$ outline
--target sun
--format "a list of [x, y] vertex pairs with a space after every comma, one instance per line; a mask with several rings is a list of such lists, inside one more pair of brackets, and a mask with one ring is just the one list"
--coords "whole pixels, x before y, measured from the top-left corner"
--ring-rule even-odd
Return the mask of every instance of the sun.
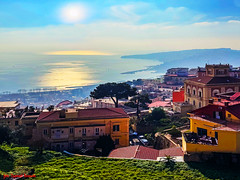
[[76, 3], [71, 3], [73, 4], [68, 4], [61, 9], [61, 11], [60, 15], [61, 21], [63, 21], [65, 23], [77, 23], [83, 21], [86, 17], [86, 7], [83, 6], [83, 5]]

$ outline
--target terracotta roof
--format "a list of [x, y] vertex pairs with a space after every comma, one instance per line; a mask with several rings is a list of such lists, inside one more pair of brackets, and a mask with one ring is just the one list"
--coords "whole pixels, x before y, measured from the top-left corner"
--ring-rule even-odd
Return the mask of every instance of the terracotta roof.
[[139, 146], [130, 146], [126, 147], [115, 149], [112, 151], [111, 152], [108, 157], [117, 158], [134, 158], [137, 150]]
[[108, 157], [117, 158], [123, 158], [140, 159], [146, 159], [157, 160], [158, 154], [158, 150], [151, 148], [146, 147], [137, 145], [138, 146], [130, 146], [116, 149], [111, 152]]
[[217, 77], [205, 76], [201, 76], [203, 77], [192, 78], [185, 81], [192, 81], [205, 84], [219, 84], [234, 83], [240, 83], [240, 79], [233, 77]]
[[215, 130], [230, 131], [240, 131], [240, 124], [238, 123], [229, 122], [224, 126], [220, 126], [222, 127], [215, 128]]
[[148, 105], [148, 107], [151, 107], [149, 108], [154, 107], [170, 107], [171, 106], [170, 102], [162, 101], [157, 101], [155, 102], [154, 102]]
[[157, 156], [161, 157], [165, 157], [166, 155], [171, 156], [184, 156], [184, 154], [181, 148], [179, 147], [172, 147], [174, 148], [170, 148], [159, 150], [159, 155]]
[[[125, 111], [123, 109], [119, 108], [94, 108], [92, 109], [82, 109], [78, 110], [78, 116], [76, 119], [82, 120], [101, 119], [120, 118], [127, 118], [129, 117]], [[50, 112], [41, 112], [37, 120], [39, 122], [44, 122], [64, 120], [68, 120], [69, 119], [61, 118], [60, 117], [60, 111], [52, 111]]]
[[230, 97], [230, 100], [234, 101], [235, 100], [240, 97], [240, 92], [236, 92], [235, 94]]
[[108, 157], [113, 158], [123, 158], [140, 159], [153, 160], [157, 160], [158, 157], [165, 157], [166, 155], [175, 156], [183, 156], [184, 154], [181, 148], [180, 147], [176, 147], [159, 150], [154, 149], [152, 148], [141, 146], [137, 145], [139, 146], [130, 146], [116, 149], [111, 152]]

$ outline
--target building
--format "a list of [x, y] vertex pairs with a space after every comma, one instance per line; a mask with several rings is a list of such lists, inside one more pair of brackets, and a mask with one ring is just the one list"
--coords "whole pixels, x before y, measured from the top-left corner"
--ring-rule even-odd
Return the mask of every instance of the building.
[[229, 105], [229, 103], [214, 103], [210, 100], [210, 104], [204, 107], [197, 109], [190, 113], [190, 132], [183, 133], [182, 144], [183, 150], [188, 153], [216, 152], [221, 153], [240, 153], [240, 104]]
[[20, 125], [23, 125], [24, 127], [24, 135], [25, 139], [30, 140], [32, 138], [33, 130], [36, 126], [36, 121], [39, 116], [40, 112], [24, 112], [21, 118], [20, 119]]
[[223, 65], [225, 64], [220, 64], [216, 65], [212, 64], [214, 65], [206, 65], [205, 70], [206, 68], [206, 75], [198, 76], [198, 77], [185, 80], [184, 85], [184, 93], [185, 101], [186, 101], [192, 105], [194, 109], [199, 108], [200, 108], [207, 105], [209, 101], [209, 99], [211, 99], [220, 93], [230, 92], [234, 91], [238, 92], [240, 88], [240, 79], [233, 77], [230, 76], [230, 68], [229, 64]]
[[184, 89], [182, 88], [178, 90], [174, 90], [172, 93], [172, 102], [175, 103], [183, 103], [184, 101]]
[[115, 149], [110, 153], [108, 157], [110, 158], [129, 159], [151, 160], [158, 160], [158, 161], [164, 158], [166, 158], [166, 156], [170, 156], [174, 158], [174, 160], [183, 162], [183, 154], [184, 156], [182, 149], [179, 147], [175, 147], [159, 150], [151, 148], [138, 145], [134, 145], [136, 146], [132, 146]]
[[195, 77], [197, 76], [193, 74], [189, 74], [188, 69], [189, 68], [171, 68], [170, 70], [169, 68], [164, 76], [164, 83], [168, 85], [183, 85], [185, 80], [193, 77]]
[[37, 141], [41, 140], [45, 141], [48, 147], [54, 150], [60, 151], [65, 150], [92, 150], [99, 136], [106, 135], [110, 135], [113, 140], [114, 140], [116, 147], [124, 147], [129, 145], [129, 117], [122, 108], [94, 108], [92, 109], [81, 109], [69, 112], [66, 110], [46, 112], [41, 112], [39, 116], [36, 121], [36, 128], [33, 135], [33, 141]]
[[[114, 108], [115, 106], [115, 105], [112, 99], [107, 97], [106, 98], [98, 99], [96, 99], [92, 98], [91, 102], [92, 106], [92, 108]], [[120, 99], [118, 102], [119, 106], [124, 106], [125, 103], [129, 101], [126, 99]]]

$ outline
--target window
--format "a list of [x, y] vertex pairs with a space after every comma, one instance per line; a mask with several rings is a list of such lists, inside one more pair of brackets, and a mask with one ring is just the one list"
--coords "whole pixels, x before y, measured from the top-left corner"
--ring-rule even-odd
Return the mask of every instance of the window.
[[15, 121], [15, 126], [18, 126], [19, 125], [18, 121]]
[[193, 100], [193, 104], [195, 107], [196, 102], [195, 104], [195, 100]]
[[73, 128], [70, 128], [70, 134], [73, 134]]
[[203, 107], [202, 106], [201, 102], [199, 102], [199, 108]]
[[218, 132], [215, 132], [215, 137], [218, 141]]
[[115, 145], [119, 145], [119, 139], [115, 139]]
[[119, 125], [113, 125], [113, 131], [119, 131]]
[[99, 128], [95, 128], [95, 135], [99, 135]]
[[199, 136], [203, 136], [203, 135], [207, 136], [207, 130], [202, 128], [197, 128], [197, 132]]
[[83, 128], [82, 131], [82, 136], [86, 136], [86, 128]]
[[47, 135], [48, 133], [47, 129], [44, 129], [43, 132], [44, 135]]
[[196, 90], [194, 88], [193, 93], [193, 95], [196, 95]]

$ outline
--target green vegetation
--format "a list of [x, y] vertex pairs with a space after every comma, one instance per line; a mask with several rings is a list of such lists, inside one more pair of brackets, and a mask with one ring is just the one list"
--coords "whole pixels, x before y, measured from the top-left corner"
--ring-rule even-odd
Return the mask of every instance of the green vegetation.
[[173, 136], [171, 137], [180, 137], [181, 135], [181, 131], [180, 131], [175, 127], [177, 126], [174, 126], [171, 128], [172, 129], [167, 132], [171, 135]]
[[105, 84], [101, 84], [94, 89], [90, 94], [90, 98], [91, 97], [98, 99], [106, 97], [110, 97], [114, 103], [116, 108], [118, 107], [118, 100], [123, 98], [127, 98], [126, 99], [130, 96], [132, 96], [136, 95], [136, 88], [132, 88], [129, 84], [125, 83], [107, 83]]
[[211, 178], [213, 179], [217, 178], [222, 179], [237, 179], [238, 172], [233, 169], [224, 167], [219, 167], [202, 164], [191, 164], [189, 165], [185, 163], [172, 163], [169, 165], [172, 160], [171, 156], [167, 158], [166, 162], [147, 161], [135, 160], [125, 160], [102, 158], [95, 158], [79, 156], [69, 157], [65, 156], [58, 152], [50, 151], [43, 151], [43, 155], [37, 155], [36, 151], [32, 151], [27, 147], [19, 147], [12, 145], [10, 146], [5, 144], [0, 147], [0, 175], [9, 174], [7, 175], [15, 174], [17, 175], [31, 172], [33, 168], [35, 171], [36, 179], [176, 179], [180, 180], [187, 179], [207, 179]]

